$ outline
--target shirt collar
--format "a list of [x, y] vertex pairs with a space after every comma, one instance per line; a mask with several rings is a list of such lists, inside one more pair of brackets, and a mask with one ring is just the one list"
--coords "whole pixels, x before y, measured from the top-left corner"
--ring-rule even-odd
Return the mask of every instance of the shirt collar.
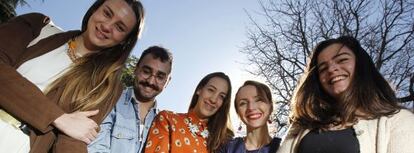
[[[140, 101], [136, 99], [135, 93], [132, 89], [131, 98], [131, 103], [132, 101], [134, 105], [136, 104], [138, 104], [136, 103]], [[157, 101], [155, 98], [153, 107], [150, 108], [150, 110], [155, 112], [156, 113], [160, 112], [159, 111], [157, 108]]]
[[193, 110], [190, 110], [188, 113], [188, 117], [193, 124], [202, 125], [204, 127], [206, 127], [207, 123], [207, 120], [201, 120], [196, 114]]

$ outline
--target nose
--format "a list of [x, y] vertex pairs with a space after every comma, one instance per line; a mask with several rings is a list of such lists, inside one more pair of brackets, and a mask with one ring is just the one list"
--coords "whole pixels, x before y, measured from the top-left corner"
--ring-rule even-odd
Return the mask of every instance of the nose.
[[252, 110], [256, 108], [255, 102], [248, 102], [247, 107], [248, 110]]
[[102, 23], [101, 26], [101, 31], [105, 33], [109, 33], [111, 30], [111, 24], [109, 23]]
[[150, 84], [154, 85], [156, 81], [155, 75], [151, 75], [149, 76], [148, 76], [147, 80]]
[[328, 72], [330, 72], [331, 73], [338, 70], [338, 65], [336, 63], [332, 62], [328, 64], [328, 70], [327, 68]]
[[211, 104], [216, 104], [218, 100], [219, 95], [215, 94], [213, 95], [211, 95], [209, 99]]

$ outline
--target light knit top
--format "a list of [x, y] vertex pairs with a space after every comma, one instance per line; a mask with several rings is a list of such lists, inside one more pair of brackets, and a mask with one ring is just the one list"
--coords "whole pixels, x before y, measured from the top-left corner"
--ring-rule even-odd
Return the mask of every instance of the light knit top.
[[[375, 119], [367, 120], [359, 120], [353, 127], [355, 131], [359, 144], [360, 148], [360, 153], [414, 153], [414, 149], [412, 148], [414, 144], [414, 114], [406, 109], [401, 109], [399, 113], [389, 116], [383, 116], [379, 118]], [[311, 130], [307, 129], [304, 129], [300, 127], [292, 124], [289, 128], [288, 133], [283, 140], [279, 149], [276, 153], [296, 153], [301, 140]]]

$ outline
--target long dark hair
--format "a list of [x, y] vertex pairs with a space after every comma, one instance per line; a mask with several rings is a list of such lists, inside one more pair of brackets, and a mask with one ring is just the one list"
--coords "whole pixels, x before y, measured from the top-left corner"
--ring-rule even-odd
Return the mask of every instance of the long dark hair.
[[231, 83], [229, 77], [225, 74], [221, 72], [214, 72], [216, 73], [211, 73], [204, 77], [199, 83], [196, 88], [192, 97], [191, 102], [189, 107], [189, 111], [193, 109], [197, 103], [198, 97], [197, 91], [204, 87], [212, 78], [217, 77], [221, 78], [226, 80], [228, 86], [228, 90], [222, 105], [213, 116], [209, 117], [208, 122], [208, 126], [209, 134], [207, 142], [207, 147], [210, 152], [215, 152], [222, 144], [226, 143], [229, 139], [233, 137], [233, 133], [230, 127], [229, 113], [231, 96]]
[[[87, 55], [81, 58], [81, 62], [74, 63], [69, 70], [56, 80], [48, 87], [47, 92], [57, 89], [62, 87], [64, 89], [62, 95], [59, 100], [59, 104], [71, 103], [75, 110], [89, 110], [106, 101], [115, 101], [118, 97], [112, 92], [121, 89], [122, 85], [120, 79], [122, 70], [125, 66], [125, 63], [129, 55], [136, 43], [144, 24], [144, 10], [142, 5], [139, 1], [133, 0], [123, 0], [131, 7], [135, 14], [136, 19], [136, 23], [130, 33], [126, 37], [123, 42], [112, 47], [103, 49], [96, 53]], [[83, 19], [81, 33], [85, 32], [86, 30], [89, 19], [106, 0], [97, 0], [87, 11]]]
[[[307, 128], [323, 128], [328, 126], [329, 124], [346, 126], [346, 124], [355, 122], [358, 118], [371, 119], [394, 114], [398, 112], [401, 107], [397, 104], [396, 97], [394, 91], [376, 68], [371, 58], [355, 38], [348, 36], [343, 36], [336, 39], [331, 39], [320, 42], [315, 48], [311, 57], [305, 73], [296, 90], [292, 100], [291, 106], [292, 110], [291, 117], [291, 122], [296, 123]], [[355, 69], [354, 76], [349, 86], [340, 96], [338, 101], [324, 91], [320, 84], [318, 70], [317, 59], [320, 53], [326, 48], [333, 44], [340, 44], [350, 49], [355, 55]]]

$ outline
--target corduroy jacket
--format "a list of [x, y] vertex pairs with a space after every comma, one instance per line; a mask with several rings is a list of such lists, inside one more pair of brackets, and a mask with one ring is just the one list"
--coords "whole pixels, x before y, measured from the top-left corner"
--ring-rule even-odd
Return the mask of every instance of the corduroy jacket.
[[[87, 153], [87, 147], [86, 143], [72, 138], [58, 131], [52, 124], [54, 120], [65, 113], [70, 113], [76, 111], [73, 107], [66, 103], [66, 105], [59, 105], [58, 100], [64, 88], [60, 88], [50, 92], [46, 95], [32, 83], [17, 72], [16, 69], [24, 62], [49, 52], [65, 44], [70, 39], [80, 34], [80, 31], [70, 31], [56, 34], [41, 40], [33, 46], [27, 47], [30, 42], [38, 36], [43, 27], [49, 23], [49, 17], [38, 13], [31, 13], [19, 16], [7, 22], [0, 25], [0, 107], [13, 116], [31, 127], [30, 138], [31, 153], [66, 152]], [[100, 113], [90, 118], [98, 124], [100, 124], [106, 115], [112, 108], [117, 101], [108, 101], [96, 107]], [[114, 93], [119, 97], [123, 89], [114, 89]]]

